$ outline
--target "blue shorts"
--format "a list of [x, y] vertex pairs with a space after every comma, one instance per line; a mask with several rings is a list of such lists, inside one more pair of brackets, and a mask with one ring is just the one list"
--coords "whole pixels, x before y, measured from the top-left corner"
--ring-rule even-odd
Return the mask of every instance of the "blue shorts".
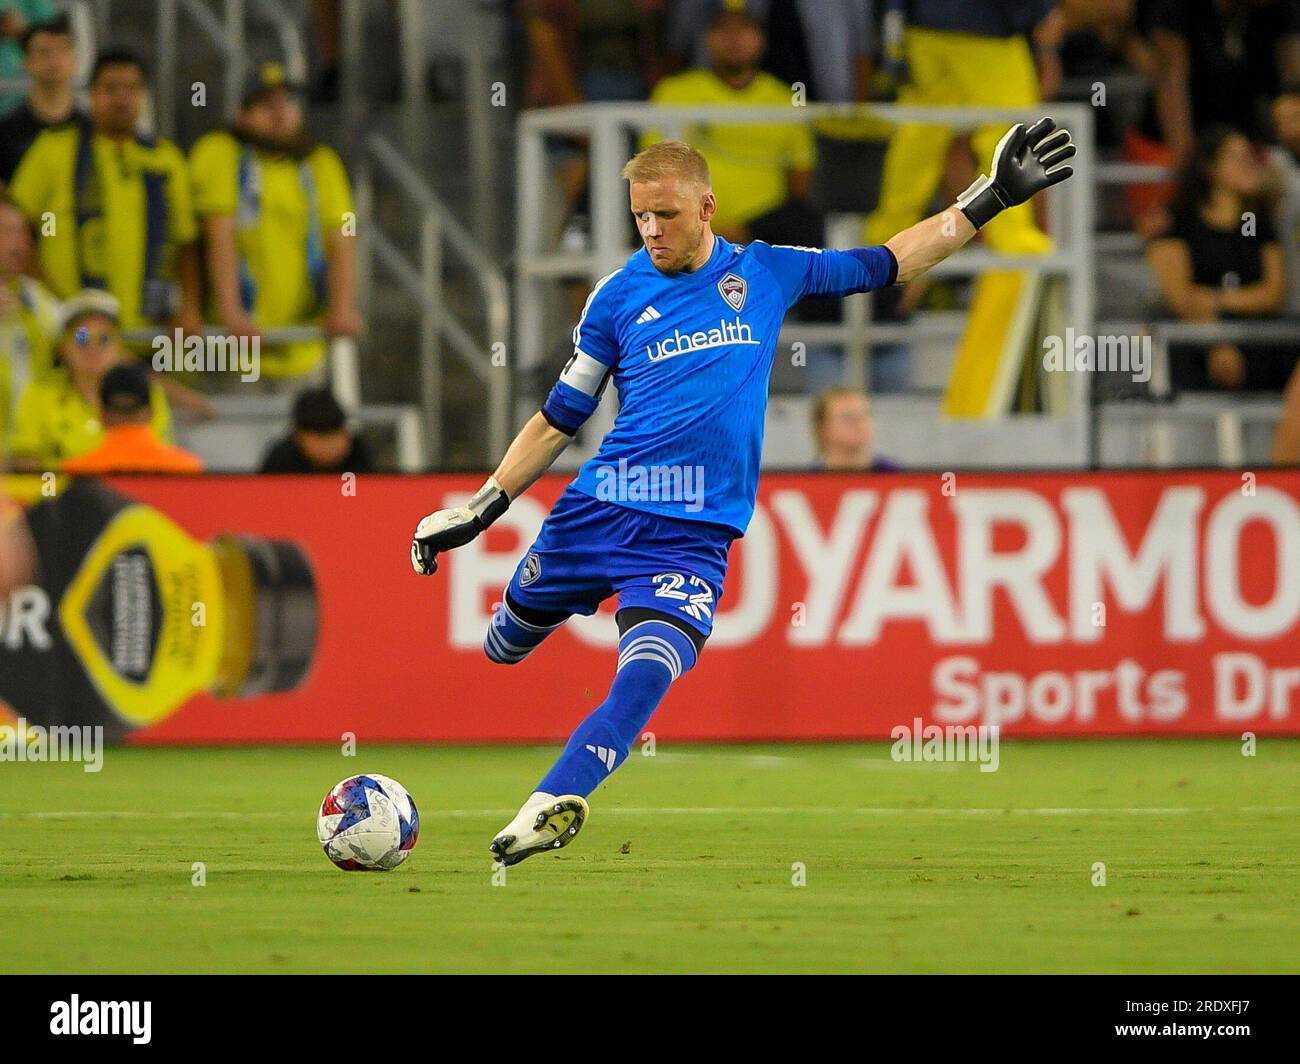
[[610, 595], [619, 594], [619, 609], [641, 606], [679, 617], [707, 636], [712, 632], [715, 607], [721, 596], [729, 549], [737, 533], [720, 525], [674, 519], [591, 497], [570, 485], [558, 500], [506, 588], [512, 600], [526, 607], [547, 613], [592, 615]]

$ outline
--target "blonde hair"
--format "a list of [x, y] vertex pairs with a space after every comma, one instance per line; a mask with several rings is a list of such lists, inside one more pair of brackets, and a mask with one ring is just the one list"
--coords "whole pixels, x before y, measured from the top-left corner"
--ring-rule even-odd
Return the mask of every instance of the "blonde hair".
[[645, 182], [675, 176], [696, 184], [706, 190], [711, 189], [711, 179], [707, 162], [700, 152], [685, 142], [669, 140], [656, 143], [638, 153], [624, 165], [621, 176], [632, 182]]
[[812, 419], [816, 445], [821, 451], [821, 434], [829, 415], [831, 405], [835, 400], [847, 397], [860, 397], [867, 400], [869, 407], [870, 399], [866, 392], [856, 388], [845, 386], [834, 386], [823, 389], [817, 396], [812, 409]]

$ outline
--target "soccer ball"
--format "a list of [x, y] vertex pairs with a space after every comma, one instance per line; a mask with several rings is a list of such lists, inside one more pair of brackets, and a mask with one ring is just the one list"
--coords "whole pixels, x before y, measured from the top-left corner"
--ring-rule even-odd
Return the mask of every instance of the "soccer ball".
[[322, 802], [318, 818], [318, 838], [326, 855], [338, 867], [347, 871], [387, 871], [395, 868], [406, 860], [418, 840], [419, 818], [414, 801], [405, 789], [391, 778], [372, 773], [349, 777], [331, 789]]

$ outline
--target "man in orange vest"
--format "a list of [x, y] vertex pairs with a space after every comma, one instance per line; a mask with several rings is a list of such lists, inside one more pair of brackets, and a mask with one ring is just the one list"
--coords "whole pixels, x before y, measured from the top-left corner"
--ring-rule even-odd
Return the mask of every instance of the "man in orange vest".
[[143, 367], [135, 363], [117, 365], [105, 375], [100, 388], [101, 418], [106, 437], [97, 448], [63, 462], [62, 472], [75, 475], [139, 472], [199, 473], [203, 471], [202, 460], [189, 452], [163, 442], [152, 429], [149, 380]]

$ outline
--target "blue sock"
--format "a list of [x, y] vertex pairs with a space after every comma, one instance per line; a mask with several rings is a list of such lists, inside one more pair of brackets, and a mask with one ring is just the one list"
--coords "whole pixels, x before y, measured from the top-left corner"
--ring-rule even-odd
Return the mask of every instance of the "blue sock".
[[646, 620], [632, 626], [620, 639], [617, 672], [606, 700], [579, 725], [557, 762], [535, 789], [551, 795], [572, 794], [587, 796], [624, 761], [673, 681], [694, 665], [697, 652], [690, 638], [674, 625], [658, 620]]
[[505, 664], [519, 663], [564, 621], [563, 617], [550, 623], [542, 624], [526, 621], [510, 606], [508, 596], [503, 595], [500, 607], [494, 615], [485, 639], [484, 650], [489, 659], [495, 662]]

